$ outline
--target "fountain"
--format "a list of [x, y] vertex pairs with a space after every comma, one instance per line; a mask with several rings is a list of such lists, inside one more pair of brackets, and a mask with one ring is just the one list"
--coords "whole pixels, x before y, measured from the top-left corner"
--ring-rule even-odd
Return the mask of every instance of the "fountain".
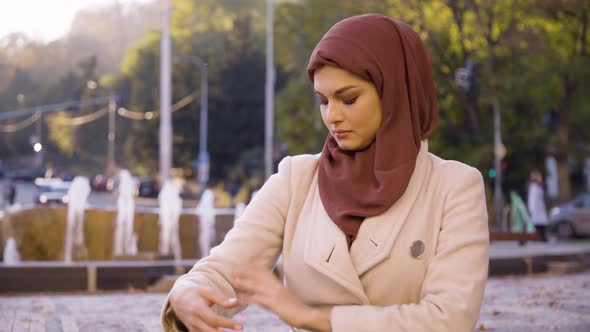
[[215, 216], [214, 203], [215, 199], [213, 191], [209, 189], [205, 189], [203, 193], [196, 209], [196, 213], [199, 217], [199, 223], [200, 227], [199, 238], [200, 253], [202, 258], [208, 255], [215, 240], [216, 235], [215, 224]]
[[130, 173], [126, 170], [122, 170], [119, 175], [118, 197], [117, 204], [118, 211], [117, 213], [114, 240], [113, 256], [133, 255], [137, 255], [137, 236], [133, 231], [135, 206], [134, 197], [135, 185]]
[[246, 206], [246, 204], [242, 202], [241, 202], [237, 204], [236, 205], [234, 212], [234, 227], [239, 217], [244, 213]]
[[251, 195], [250, 200], [251, 203], [255, 197], [258, 193], [259, 190], [254, 190]]
[[158, 196], [160, 211], [159, 219], [160, 229], [159, 254], [165, 256], [170, 255], [171, 250], [174, 257], [177, 261], [181, 259], [181, 248], [180, 244], [178, 224], [182, 208], [182, 202], [178, 191], [174, 186], [172, 182], [168, 180], [164, 183], [163, 187]]
[[87, 177], [76, 176], [73, 180], [67, 194], [68, 198], [68, 206], [66, 232], [64, 248], [64, 261], [69, 264], [72, 260], [73, 251], [83, 256], [86, 251], [84, 240], [84, 214], [87, 204], [87, 199], [91, 191], [89, 181]]
[[5, 265], [14, 265], [19, 263], [20, 261], [20, 256], [18, 251], [16, 241], [11, 236], [7, 241], [4, 249], [3, 256], [3, 261]]

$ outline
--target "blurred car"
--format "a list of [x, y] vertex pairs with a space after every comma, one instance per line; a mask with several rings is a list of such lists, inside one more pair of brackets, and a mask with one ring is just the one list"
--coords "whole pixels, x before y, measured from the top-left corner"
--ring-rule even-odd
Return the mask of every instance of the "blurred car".
[[138, 195], [139, 197], [158, 198], [159, 188], [157, 181], [153, 179], [144, 179], [139, 182], [138, 191]]
[[42, 205], [63, 204], [67, 204], [69, 201], [68, 192], [71, 182], [62, 182], [40, 187], [40, 192], [36, 199], [36, 203]]
[[585, 193], [570, 201], [555, 207], [550, 210], [550, 214], [549, 231], [561, 238], [569, 238], [581, 236], [590, 236], [590, 193]]
[[40, 190], [43, 190], [53, 186], [59, 185], [63, 184], [64, 181], [59, 178], [43, 177], [41, 178], [36, 178], [34, 181], [35, 186]]
[[76, 175], [68, 171], [62, 171], [57, 174], [56, 177], [58, 177], [65, 181], [72, 181]]
[[26, 169], [18, 169], [13, 171], [13, 172], [8, 176], [14, 180], [19, 181], [34, 181], [36, 178], [41, 177], [45, 174], [44, 173], [43, 171], [38, 169], [28, 169], [24, 168]]
[[112, 178], [105, 176], [101, 174], [97, 174], [92, 180], [91, 183], [92, 190], [97, 191], [112, 191], [115, 187], [115, 180]]

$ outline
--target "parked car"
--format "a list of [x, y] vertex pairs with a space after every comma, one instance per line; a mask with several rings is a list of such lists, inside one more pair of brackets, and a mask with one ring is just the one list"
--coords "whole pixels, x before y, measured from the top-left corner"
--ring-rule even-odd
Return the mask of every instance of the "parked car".
[[549, 231], [555, 234], [560, 238], [568, 238], [582, 236], [590, 236], [590, 193], [585, 193], [570, 201], [555, 207], [550, 210], [550, 214]]
[[44, 175], [44, 171], [37, 169], [30, 169], [24, 168], [22, 169], [18, 169], [13, 171], [9, 176], [11, 178], [16, 181], [34, 181], [36, 178], [41, 177]]
[[101, 174], [97, 174], [92, 180], [91, 184], [92, 190], [97, 191], [112, 191], [115, 187], [115, 180], [112, 178], [105, 176]]
[[60, 204], [67, 204], [69, 201], [68, 192], [71, 182], [62, 182], [40, 187], [40, 192], [36, 200], [37, 204], [45, 205]]
[[45, 190], [49, 188], [50, 187], [63, 184], [63, 180], [59, 178], [45, 177], [41, 177], [35, 179], [34, 183], [38, 190]]
[[158, 197], [159, 189], [158, 182], [154, 179], [144, 179], [139, 182], [138, 191], [138, 196], [141, 197], [157, 198]]

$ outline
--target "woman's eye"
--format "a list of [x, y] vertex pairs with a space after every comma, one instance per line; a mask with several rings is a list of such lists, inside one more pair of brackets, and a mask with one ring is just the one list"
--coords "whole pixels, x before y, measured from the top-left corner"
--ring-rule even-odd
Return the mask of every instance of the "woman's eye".
[[323, 105], [327, 105], [328, 103], [328, 101], [326, 100], [320, 99], [320, 104]]
[[357, 97], [355, 97], [353, 98], [344, 100], [344, 104], [349, 105], [354, 104], [357, 99]]

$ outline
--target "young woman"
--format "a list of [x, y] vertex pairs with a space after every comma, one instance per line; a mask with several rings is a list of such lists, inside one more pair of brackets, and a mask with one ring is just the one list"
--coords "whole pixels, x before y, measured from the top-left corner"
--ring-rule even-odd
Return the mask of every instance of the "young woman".
[[[343, 19], [329, 30], [313, 51], [307, 70], [320, 102], [320, 112], [329, 133], [321, 154], [287, 157], [280, 163], [278, 172], [268, 180], [223, 242], [176, 282], [164, 306], [162, 320], [164, 330], [218, 331], [222, 328], [244, 329], [230, 317], [247, 304], [256, 304], [271, 310], [295, 330], [348, 332], [371, 331], [468, 331], [473, 329], [478, 317], [488, 271], [488, 225], [482, 177], [476, 169], [455, 161], [446, 161], [428, 152], [427, 139], [436, 127], [438, 108], [430, 57], [418, 34], [405, 24], [377, 13]], [[275, 278], [271, 271], [279, 253], [283, 258], [284, 282]]]

